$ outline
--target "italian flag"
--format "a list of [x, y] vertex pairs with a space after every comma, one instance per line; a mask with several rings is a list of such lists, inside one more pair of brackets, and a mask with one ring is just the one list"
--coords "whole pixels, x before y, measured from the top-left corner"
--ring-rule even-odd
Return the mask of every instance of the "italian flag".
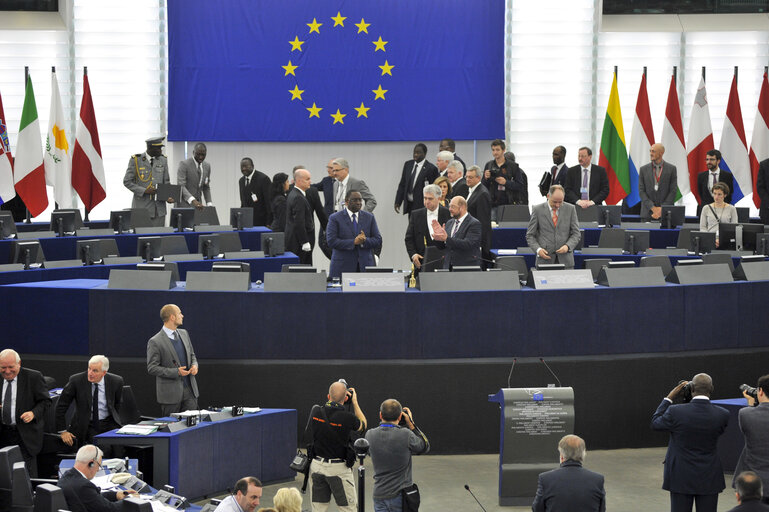
[[605, 204], [614, 205], [627, 196], [631, 191], [628, 156], [624, 133], [616, 76], [613, 75], [612, 86], [602, 133], [600, 149], [599, 165], [606, 168], [610, 187], [610, 191]]
[[40, 215], [48, 206], [43, 159], [42, 144], [39, 123], [31, 77], [27, 78], [25, 97], [20, 126], [14, 168], [14, 179], [16, 191], [24, 202], [32, 217]]

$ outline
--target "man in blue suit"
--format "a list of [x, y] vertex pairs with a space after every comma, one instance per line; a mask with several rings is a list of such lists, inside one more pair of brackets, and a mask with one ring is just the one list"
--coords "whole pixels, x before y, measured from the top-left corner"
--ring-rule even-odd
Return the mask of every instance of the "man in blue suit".
[[326, 235], [328, 244], [332, 251], [329, 273], [330, 277], [340, 277], [343, 272], [363, 272], [366, 266], [375, 266], [373, 250], [381, 247], [382, 239], [375, 218], [372, 214], [361, 209], [363, 200], [360, 192], [348, 189], [345, 199], [345, 208], [331, 215], [329, 219]]
[[481, 258], [481, 246], [482, 230], [481, 223], [467, 212], [467, 201], [461, 196], [452, 198], [449, 208], [452, 218], [442, 227], [436, 219], [432, 221], [434, 238], [439, 248], [446, 249], [443, 265], [444, 269], [450, 269], [455, 266], [480, 266]]
[[[670, 432], [670, 439], [664, 465], [663, 489], [670, 491], [671, 512], [690, 512], [695, 502], [697, 512], [717, 512], [718, 495], [725, 487], [723, 468], [717, 452], [718, 439], [725, 429], [729, 419], [729, 412], [722, 408], [711, 404], [710, 397], [713, 390], [712, 378], [708, 375], [701, 373], [694, 376], [691, 382], [682, 381], [663, 400], [653, 415], [651, 426], [654, 430]], [[686, 386], [690, 386], [692, 398], [689, 403], [672, 405], [674, 399], [681, 395]]]

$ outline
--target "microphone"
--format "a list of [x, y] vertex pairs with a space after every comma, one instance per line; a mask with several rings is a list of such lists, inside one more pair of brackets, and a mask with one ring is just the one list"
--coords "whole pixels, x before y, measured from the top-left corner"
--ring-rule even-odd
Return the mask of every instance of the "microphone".
[[494, 265], [497, 263], [493, 260], [490, 260], [482, 257], [480, 256], [474, 256], [472, 257], [476, 260], [478, 260]]
[[544, 359], [540, 357], [539, 359], [546, 367], [556, 380], [558, 382], [558, 386], [561, 387], [562, 387], [561, 383], [559, 379], [549, 366], [545, 361]]
[[514, 367], [517, 361], [517, 358], [513, 358], [513, 360], [510, 371], [508, 377], [507, 383], [507, 387], [510, 388], [511, 377], [513, 372]]
[[426, 266], [431, 265], [435, 263], [441, 262], [445, 259], [445, 255], [440, 256], [440, 257], [421, 264], [420, 271]]
[[469, 485], [465, 484], [464, 487], [473, 497], [480, 507], [484, 512], [487, 512], [485, 508], [478, 499], [472, 491], [470, 490]]

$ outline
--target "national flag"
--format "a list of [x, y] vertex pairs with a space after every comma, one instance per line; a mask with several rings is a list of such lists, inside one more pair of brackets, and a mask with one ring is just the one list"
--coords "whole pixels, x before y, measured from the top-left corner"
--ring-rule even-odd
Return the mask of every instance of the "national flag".
[[83, 202], [87, 211], [91, 210], [106, 197], [106, 181], [97, 125], [91, 92], [87, 75], [84, 75], [83, 94], [79, 119], [76, 132], [75, 148], [73, 153], [72, 168], [72, 184]]
[[737, 87], [737, 79], [735, 75], [732, 81], [721, 138], [720, 149], [722, 156], [719, 168], [732, 172], [734, 179], [734, 189], [732, 193], [732, 204], [736, 203], [746, 195], [752, 193], [752, 183], [751, 170], [743, 121]]
[[661, 140], [664, 147], [665, 147], [664, 160], [676, 166], [678, 185], [678, 191], [676, 195], [676, 201], [687, 194], [690, 190], [688, 175], [688, 169], [686, 148], [683, 131], [682, 120], [677, 91], [675, 75], [672, 75], [666, 106]]
[[655, 142], [646, 84], [646, 75], [642, 73], [642, 78], [637, 99], [630, 143], [629, 164], [630, 192], [625, 201], [628, 206], [633, 206], [640, 201], [638, 182], [640, 167], [650, 160], [649, 152], [651, 145]]
[[704, 77], [700, 81], [693, 103], [688, 134], [688, 142], [689, 152], [687, 156], [689, 168], [689, 181], [691, 185], [691, 190], [698, 203], [702, 203], [697, 186], [697, 178], [699, 173], [706, 170], [705, 160], [707, 151], [715, 149]]
[[0, 205], [12, 199], [16, 194], [13, 177], [13, 162], [10, 149], [7, 126], [7, 120], [5, 116], [1, 96], [0, 97]]
[[51, 79], [51, 92], [50, 115], [45, 147], [44, 161], [46, 184], [54, 188], [54, 198], [59, 208], [76, 208], [76, 200], [71, 178], [71, 164], [70, 139], [67, 133], [57, 78], [54, 70]]
[[31, 77], [28, 76], [25, 91], [25, 97], [20, 125], [14, 169], [14, 178], [16, 191], [24, 202], [32, 217], [36, 217], [46, 209], [48, 205], [43, 158], [42, 144], [38, 117]]
[[613, 80], [602, 133], [600, 148], [599, 165], [605, 167], [607, 171], [610, 189], [606, 202], [611, 205], [619, 203], [630, 191], [630, 181], [628, 163], [628, 155], [626, 147], [616, 78], [613, 74]]
[[763, 78], [753, 132], [749, 155], [751, 167], [753, 190], [753, 201], [756, 207], [760, 209], [761, 203], [761, 199], [757, 191], [757, 180], [759, 165], [763, 160], [769, 158], [769, 81], [765, 71]]

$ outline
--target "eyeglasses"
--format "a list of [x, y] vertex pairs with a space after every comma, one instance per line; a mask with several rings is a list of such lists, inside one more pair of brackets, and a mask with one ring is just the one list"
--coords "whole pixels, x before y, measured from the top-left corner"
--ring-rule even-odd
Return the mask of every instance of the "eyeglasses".
[[362, 198], [351, 198], [347, 200], [348, 203], [355, 202], [361, 202], [363, 201]]

